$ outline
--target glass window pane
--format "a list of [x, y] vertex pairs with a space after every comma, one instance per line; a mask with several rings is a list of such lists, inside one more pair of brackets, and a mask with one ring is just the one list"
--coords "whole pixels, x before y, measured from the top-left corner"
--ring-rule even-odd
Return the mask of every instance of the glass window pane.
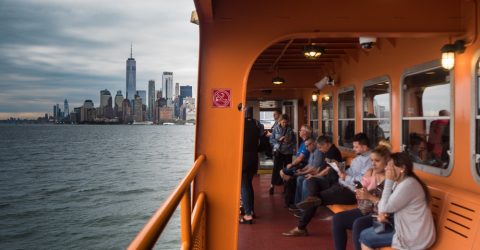
[[322, 134], [331, 138], [333, 138], [333, 117], [334, 119], [333, 112], [333, 97], [330, 95], [328, 95], [328, 100], [325, 100], [325, 98], [322, 98], [322, 110], [321, 117], [322, 122]]
[[365, 87], [363, 91], [363, 111], [364, 117], [371, 118], [373, 117], [378, 118], [390, 118], [390, 100], [389, 87], [389, 83], [385, 82], [381, 82], [376, 84]]
[[[477, 95], [476, 99], [477, 105], [476, 104], [477, 108], [476, 116], [477, 114], [476, 123], [476, 128], [475, 132], [476, 132], [475, 136], [476, 140], [476, 154], [480, 156], [480, 119], [479, 121], [478, 117], [480, 114], [480, 58], [477, 63], [476, 69], [477, 79]], [[476, 170], [478, 175], [480, 175], [480, 163], [476, 163]]]
[[442, 168], [447, 168], [449, 163], [450, 135], [449, 119], [425, 119], [421, 120], [403, 120], [403, 142], [405, 146], [405, 150], [409, 153], [413, 161], [422, 164]]
[[322, 134], [331, 138], [333, 138], [333, 120], [322, 120]]
[[[476, 154], [480, 154], [480, 122], [477, 118], [476, 123]], [[480, 163], [477, 163], [476, 166], [477, 174], [480, 175]]]
[[370, 140], [370, 145], [368, 146], [372, 149], [375, 148], [380, 140], [389, 140], [390, 134], [390, 121], [388, 120], [364, 120], [363, 123], [363, 132], [367, 134], [367, 136]]
[[338, 139], [339, 146], [350, 148], [353, 148], [353, 139], [355, 132], [355, 121], [351, 120], [340, 120], [338, 121], [339, 137], [339, 141]]
[[[440, 68], [436, 69], [408, 76], [404, 78], [403, 87], [404, 94], [403, 99], [404, 108], [403, 111], [405, 117], [445, 116], [448, 116], [444, 112], [450, 112], [450, 95], [450, 72]], [[439, 114], [443, 112], [443, 115]]]
[[355, 112], [354, 95], [354, 91], [352, 90], [350, 91], [344, 92], [339, 94], [339, 99], [338, 103], [339, 107], [339, 117], [340, 119], [345, 118], [355, 118]]

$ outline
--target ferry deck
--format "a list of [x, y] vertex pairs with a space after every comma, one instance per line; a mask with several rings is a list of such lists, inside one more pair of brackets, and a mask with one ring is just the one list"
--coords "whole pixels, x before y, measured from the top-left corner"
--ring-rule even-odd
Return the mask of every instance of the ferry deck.
[[[253, 106], [256, 119], [266, 109], [259, 106], [262, 101], [276, 101], [283, 112], [291, 115], [293, 130], [298, 133], [301, 124], [310, 124], [316, 134], [330, 135], [345, 157], [353, 156], [349, 134], [366, 131], [371, 122], [380, 123], [395, 152], [417, 150], [419, 158], [415, 160], [415, 173], [427, 184], [432, 196], [430, 207], [436, 223], [437, 240], [431, 249], [480, 249], [480, 41], [478, 37], [480, 8], [477, 0], [415, 0], [316, 1], [194, 0], [196, 7], [191, 19], [200, 29], [199, 67], [195, 147], [195, 161], [191, 170], [131, 243], [129, 249], [151, 249], [177, 206], [181, 205], [182, 231], [182, 249], [333, 249], [328, 210], [319, 211], [309, 227], [309, 237], [287, 238], [280, 235], [295, 226], [296, 219], [283, 207], [281, 194], [267, 195], [269, 175], [261, 175], [255, 178], [255, 204], [258, 217], [253, 225], [238, 225], [243, 141], [244, 107]], [[439, 148], [426, 148], [413, 143], [416, 137], [419, 141], [432, 141], [431, 122], [441, 120], [446, 124]], [[316, 49], [311, 53], [304, 53], [312, 47]]]

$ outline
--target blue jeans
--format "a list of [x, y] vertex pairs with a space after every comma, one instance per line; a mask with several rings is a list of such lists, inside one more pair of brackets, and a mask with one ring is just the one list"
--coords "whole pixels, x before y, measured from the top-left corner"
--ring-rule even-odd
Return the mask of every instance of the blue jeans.
[[242, 172], [241, 191], [241, 195], [243, 207], [246, 215], [252, 215], [253, 210], [254, 196], [253, 186], [252, 183], [253, 175], [254, 174], [249, 171], [244, 171], [246, 172]]
[[364, 216], [358, 208], [338, 213], [333, 216], [332, 225], [332, 232], [334, 241], [334, 245], [336, 250], [345, 250], [347, 242], [347, 230], [352, 230], [352, 239], [354, 246], [356, 250], [360, 250], [361, 248], [359, 240], [360, 233], [365, 229], [372, 226], [372, 220], [373, 218], [369, 215]]
[[295, 204], [296, 204], [304, 200], [308, 195], [308, 190], [304, 176], [298, 176], [296, 179], [296, 189], [295, 200]]
[[375, 248], [391, 246], [392, 242], [393, 236], [395, 233], [395, 231], [390, 231], [392, 232], [378, 234], [374, 231], [373, 227], [369, 227], [361, 232], [360, 235], [360, 242], [367, 246], [371, 248]]

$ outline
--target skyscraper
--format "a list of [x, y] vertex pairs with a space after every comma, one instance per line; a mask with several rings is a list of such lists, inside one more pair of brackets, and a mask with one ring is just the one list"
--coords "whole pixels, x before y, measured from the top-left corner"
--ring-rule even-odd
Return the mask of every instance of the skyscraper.
[[114, 106], [114, 113], [116, 117], [122, 118], [123, 116], [123, 107], [122, 105], [124, 98], [122, 94], [121, 90], [118, 90], [116, 96], [115, 95]]
[[148, 120], [150, 120], [150, 122], [153, 118], [153, 109], [155, 101], [155, 81], [153, 80], [149, 80], [148, 87]]
[[64, 102], [64, 117], [68, 117], [70, 113], [69, 111], [69, 107], [67, 99], [65, 99]]
[[166, 99], [168, 108], [169, 107], [173, 107], [173, 82], [173, 72], [163, 72], [162, 79], [162, 97]]
[[136, 62], [134, 58], [133, 57], [133, 53], [132, 44], [131, 46], [131, 53], [130, 58], [127, 59], [126, 64], [126, 96], [125, 98], [130, 100], [132, 104], [133, 102], [135, 97], [136, 91]]
[[183, 100], [187, 97], [192, 97], [192, 86], [188, 85], [184, 86], [180, 86], [180, 92], [179, 101], [180, 107], [183, 103]]
[[106, 89], [100, 91], [100, 102], [99, 115], [100, 117], [111, 118], [113, 117], [112, 100], [111, 93]]
[[143, 122], [143, 115], [142, 104], [143, 100], [142, 99], [139, 95], [135, 95], [134, 106], [134, 121], [139, 122]]
[[136, 93], [142, 100], [142, 105], [146, 105], [147, 99], [147, 97], [146, 99], [147, 95], [146, 90], [137, 90]]
[[179, 84], [178, 81], [175, 85], [175, 94], [174, 94], [176, 98], [179, 97], [180, 92], [179, 91]]

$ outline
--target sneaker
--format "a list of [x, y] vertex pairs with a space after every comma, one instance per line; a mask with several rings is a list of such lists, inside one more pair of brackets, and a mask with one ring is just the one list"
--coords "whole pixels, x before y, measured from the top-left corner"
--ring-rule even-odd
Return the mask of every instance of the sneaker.
[[282, 233], [283, 236], [291, 237], [302, 236], [307, 236], [308, 234], [308, 233], [306, 229], [304, 230], [300, 229], [297, 227], [295, 227], [295, 228], [291, 230], [288, 232]]
[[302, 201], [296, 204], [297, 208], [305, 210], [311, 208], [316, 207], [321, 205], [322, 201], [319, 197], [311, 196], [308, 197]]

